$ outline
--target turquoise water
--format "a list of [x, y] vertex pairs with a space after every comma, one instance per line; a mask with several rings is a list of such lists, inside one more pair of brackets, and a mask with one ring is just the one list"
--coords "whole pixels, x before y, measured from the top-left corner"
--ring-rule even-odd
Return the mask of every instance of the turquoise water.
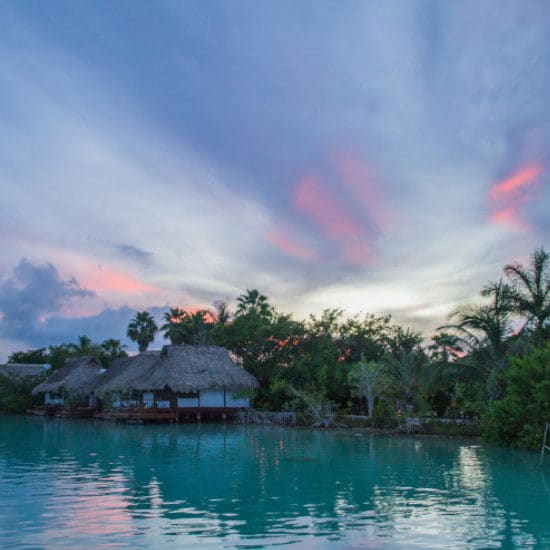
[[0, 548], [74, 548], [195, 547], [260, 547], [284, 544], [301, 548], [550, 548], [550, 463], [539, 469], [537, 455], [490, 448], [473, 441], [430, 438], [373, 437], [361, 435], [357, 430], [339, 432], [209, 425], [125, 426], [104, 422], [0, 416]]

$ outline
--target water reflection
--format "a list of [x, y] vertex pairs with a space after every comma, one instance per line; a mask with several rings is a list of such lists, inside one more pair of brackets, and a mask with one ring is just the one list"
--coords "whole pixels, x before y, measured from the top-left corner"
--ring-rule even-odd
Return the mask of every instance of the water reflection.
[[540, 481], [541, 471], [529, 466], [534, 455], [488, 449], [476, 444], [438, 439], [376, 438], [350, 433], [279, 429], [254, 429], [231, 426], [120, 426], [109, 423], [4, 417], [0, 426], [0, 546], [103, 547], [155, 546], [161, 543], [190, 546], [232, 546], [292, 544], [331, 547], [365, 546], [387, 548], [402, 547], [532, 547], [550, 545], [550, 530], [548, 524], [549, 495]]

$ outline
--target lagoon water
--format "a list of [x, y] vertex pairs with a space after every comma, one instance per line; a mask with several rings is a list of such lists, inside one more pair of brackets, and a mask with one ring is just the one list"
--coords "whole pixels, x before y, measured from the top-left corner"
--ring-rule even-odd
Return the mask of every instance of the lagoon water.
[[207, 547], [258, 547], [285, 545], [302, 548], [550, 548], [550, 463], [540, 469], [537, 454], [490, 448], [471, 440], [369, 436], [357, 430], [327, 432], [279, 428], [251, 428], [228, 425], [199, 425], [129, 426], [106, 422], [0, 416], [0, 548], [66, 548]]

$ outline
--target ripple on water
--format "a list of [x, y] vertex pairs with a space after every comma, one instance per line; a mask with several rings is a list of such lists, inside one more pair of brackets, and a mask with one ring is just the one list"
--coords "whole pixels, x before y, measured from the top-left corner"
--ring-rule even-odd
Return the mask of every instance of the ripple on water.
[[346, 433], [274, 429], [253, 429], [229, 426], [123, 426], [90, 422], [57, 422], [51, 419], [35, 422], [11, 416], [0, 423], [0, 547], [92, 547], [115, 548], [153, 547], [163, 544], [190, 547], [256, 547], [290, 545], [331, 548], [365, 547], [380, 548], [515, 548], [550, 547], [548, 513], [549, 499], [547, 474], [529, 466], [534, 455], [491, 449], [461, 441], [371, 437], [355, 437]]

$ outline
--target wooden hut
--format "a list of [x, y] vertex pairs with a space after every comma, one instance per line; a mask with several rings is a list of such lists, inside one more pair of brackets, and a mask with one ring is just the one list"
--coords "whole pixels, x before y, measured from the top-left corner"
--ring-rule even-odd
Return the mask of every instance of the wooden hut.
[[[66, 360], [63, 367], [53, 372], [51, 376], [32, 390], [33, 395], [44, 394], [44, 407], [73, 409], [90, 408], [94, 401], [89, 399], [93, 394], [93, 388], [97, 378], [103, 370], [100, 362], [95, 356], [85, 356]], [[66, 406], [70, 400], [70, 407]]]
[[[120, 413], [125, 404], [132, 406], [139, 404], [143, 416], [160, 418], [157, 413], [164, 413], [167, 419], [197, 418], [197, 415], [208, 416], [225, 416], [242, 408], [250, 407], [250, 397], [245, 393], [258, 387], [256, 379], [243, 368], [229, 351], [221, 347], [180, 345], [181, 346], [165, 346], [159, 355], [144, 354], [116, 361], [110, 369], [118, 369], [107, 374], [104, 382], [95, 388], [96, 395], [103, 400], [109, 392], [124, 398], [111, 400], [113, 409], [118, 408]], [[138, 411], [134, 411], [132, 418], [136, 417]]]
[[131, 357], [124, 357], [115, 360], [108, 369], [97, 377], [94, 382], [93, 394], [100, 400], [102, 408], [116, 409], [138, 407], [143, 407], [141, 391], [137, 390], [135, 386], [141, 380], [145, 378], [160, 358], [160, 351], [147, 351]]

